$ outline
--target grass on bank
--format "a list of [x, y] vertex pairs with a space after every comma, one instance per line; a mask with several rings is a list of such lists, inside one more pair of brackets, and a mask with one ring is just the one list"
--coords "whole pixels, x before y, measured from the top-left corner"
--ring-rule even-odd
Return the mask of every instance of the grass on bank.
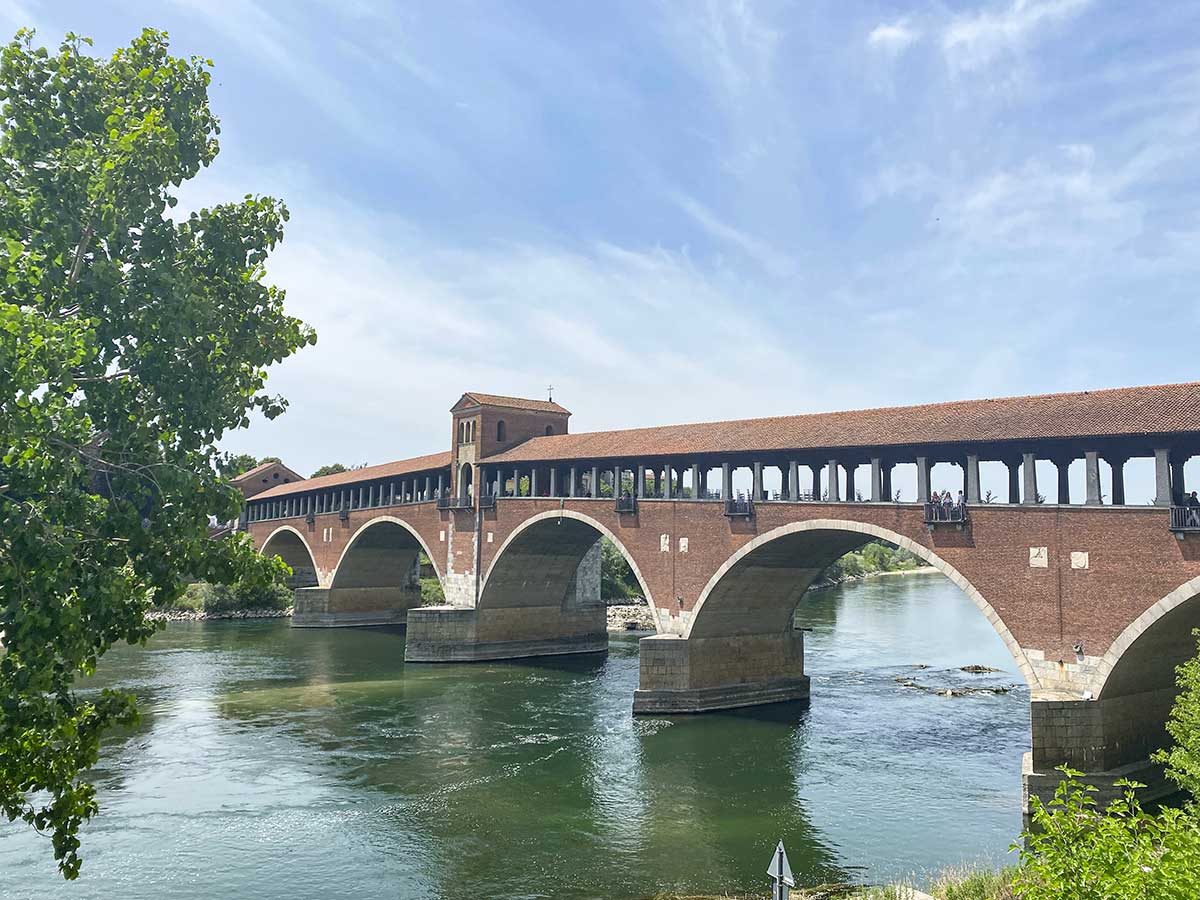
[[[924, 895], [941, 900], [1016, 900], [1013, 885], [1017, 871], [1014, 867], [996, 871], [955, 868], [942, 871]], [[910, 883], [902, 883], [892, 885], [865, 887], [850, 885], [827, 885], [816, 887], [795, 889], [790, 892], [791, 900], [910, 900], [922, 896]], [[762, 900], [770, 894], [765, 887], [762, 892], [750, 894], [689, 895], [657, 894], [652, 900]]]

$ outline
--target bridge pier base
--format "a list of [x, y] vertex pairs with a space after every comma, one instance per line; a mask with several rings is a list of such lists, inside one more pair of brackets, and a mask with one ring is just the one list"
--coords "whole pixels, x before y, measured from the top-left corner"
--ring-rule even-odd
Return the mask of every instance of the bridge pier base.
[[640, 678], [633, 705], [634, 714], [672, 714], [695, 713], [782, 702], [804, 700], [809, 697], [809, 679], [804, 673], [803, 632], [795, 630], [785, 634], [758, 634], [705, 638], [657, 635], [640, 640]]
[[408, 615], [405, 655], [406, 662], [458, 662], [496, 660], [584, 653], [608, 652], [605, 608], [601, 606], [576, 609], [552, 609], [542, 606], [515, 607], [488, 609], [435, 606], [411, 610]]
[[1174, 696], [1174, 690], [1166, 689], [1100, 700], [1034, 699], [1030, 703], [1032, 750], [1025, 754], [1023, 765], [1023, 801], [1026, 812], [1032, 795], [1048, 803], [1062, 778], [1056, 767], [1066, 765], [1084, 773], [1079, 780], [1098, 789], [1093, 796], [1101, 807], [1120, 795], [1122, 789], [1114, 784], [1121, 779], [1130, 779], [1146, 786], [1137, 791], [1141, 802], [1150, 802], [1176, 793], [1179, 789], [1166, 778], [1162, 766], [1149, 760], [1152, 752], [1167, 741], [1164, 725]]
[[405, 626], [408, 611], [420, 604], [420, 592], [393, 587], [334, 588], [307, 587], [296, 589], [290, 626], [299, 628], [385, 626]]

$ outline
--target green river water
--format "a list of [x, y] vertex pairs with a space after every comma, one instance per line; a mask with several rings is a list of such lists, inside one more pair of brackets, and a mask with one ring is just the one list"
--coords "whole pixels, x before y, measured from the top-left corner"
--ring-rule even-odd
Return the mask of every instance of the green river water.
[[[144, 648], [118, 647], [105, 658], [95, 683], [132, 690], [141, 698], [142, 724], [107, 741], [96, 777], [102, 813], [84, 830], [84, 865], [78, 882], [66, 883], [56, 873], [48, 840], [16, 825], [0, 826], [0, 898], [154, 898], [644, 898], [659, 892], [766, 891], [765, 871], [776, 841], [783, 838], [799, 883], [880, 881], [907, 874], [920, 878], [948, 864], [1004, 861], [1020, 826], [1020, 763], [1028, 744], [1028, 692], [1001, 642], [973, 604], [941, 575], [879, 578], [806, 596], [797, 619], [806, 626], [812, 701], [729, 714], [634, 719], [629, 712], [638, 675], [637, 636], [614, 635], [608, 656], [489, 664], [404, 665], [403, 633], [378, 630], [293, 630], [283, 621], [173, 624]], [[1005, 685], [1011, 693], [945, 697], [898, 684], [906, 676], [927, 687]], [[968, 676], [957, 667], [975, 663], [999, 667], [1001, 673]]]

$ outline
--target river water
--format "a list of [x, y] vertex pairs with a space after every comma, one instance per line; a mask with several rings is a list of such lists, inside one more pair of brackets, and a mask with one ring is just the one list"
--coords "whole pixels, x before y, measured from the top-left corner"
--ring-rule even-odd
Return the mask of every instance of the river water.
[[[102, 812], [85, 831], [83, 873], [72, 885], [57, 876], [48, 841], [17, 825], [0, 826], [0, 898], [357, 898], [644, 898], [658, 892], [765, 891], [765, 871], [775, 844], [782, 837], [800, 884], [926, 875], [953, 864], [1012, 861], [1006, 852], [1020, 829], [1020, 763], [1028, 744], [1027, 690], [1000, 640], [970, 601], [940, 574], [882, 578], [807, 595], [797, 618], [806, 627], [812, 702], [693, 717], [633, 719], [629, 710], [638, 675], [637, 637], [615, 635], [606, 658], [462, 665], [403, 665], [403, 634], [376, 630], [293, 630], [281, 621], [173, 624], [145, 648], [117, 647], [104, 660], [95, 683], [132, 690], [141, 697], [141, 725], [107, 741], [96, 777]], [[1010, 693], [947, 697], [900, 684], [899, 677], [927, 687], [1013, 685]], [[970, 676], [957, 670], [968, 663], [1002, 668], [1000, 673]]]

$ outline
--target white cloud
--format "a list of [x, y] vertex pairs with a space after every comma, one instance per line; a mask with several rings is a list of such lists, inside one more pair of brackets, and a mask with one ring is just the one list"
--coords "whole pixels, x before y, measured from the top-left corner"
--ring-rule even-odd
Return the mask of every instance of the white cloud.
[[892, 24], [880, 24], [869, 33], [867, 40], [867, 45], [893, 56], [904, 51], [921, 37], [920, 31], [910, 26], [907, 19], [902, 19]]
[[1019, 52], [1041, 29], [1073, 17], [1090, 4], [1091, 0], [1016, 0], [1003, 8], [971, 15], [958, 16], [946, 27], [942, 39], [943, 50], [952, 68], [961, 72], [985, 67], [1006, 53]]

